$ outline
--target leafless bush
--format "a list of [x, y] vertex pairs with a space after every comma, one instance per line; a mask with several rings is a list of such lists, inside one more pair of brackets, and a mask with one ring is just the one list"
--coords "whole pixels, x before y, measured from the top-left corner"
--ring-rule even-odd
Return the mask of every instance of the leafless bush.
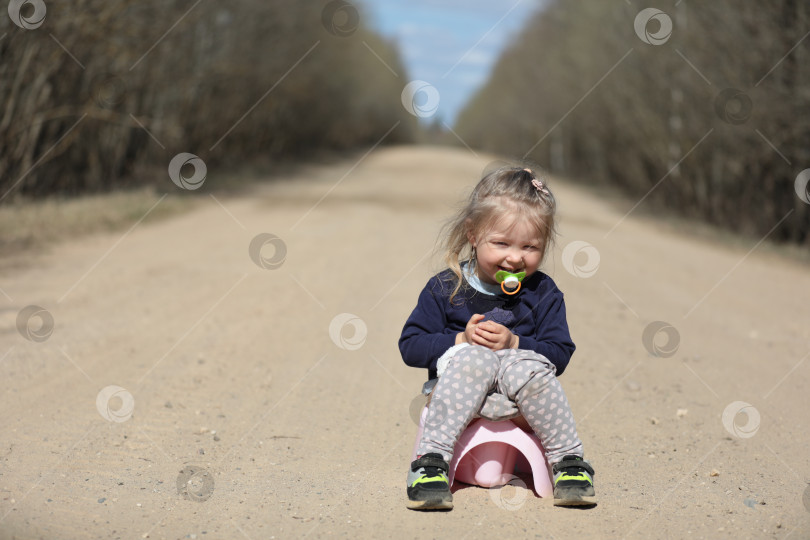
[[390, 73], [371, 50], [404, 77], [404, 71], [394, 47], [368, 30], [361, 19], [338, 36], [323, 22], [322, 10], [329, 2], [282, 2], [278, 0], [236, 0], [227, 3], [184, 0], [45, 0], [48, 16], [37, 29], [20, 29], [4, 13], [0, 18], [0, 156], [0, 196], [6, 204], [18, 197], [106, 190], [136, 182], [132, 174], [136, 165], [164, 169], [178, 151], [198, 154], [208, 165], [241, 163], [258, 157], [276, 159], [302, 156], [319, 149], [344, 149], [373, 144], [399, 120], [400, 124], [384, 142], [410, 141], [415, 126], [399, 104], [402, 81]]
[[[658, 44], [644, 43], [633, 26], [641, 8], [636, 4], [594, 1], [570, 2], [556, 1], [543, 10], [500, 59], [489, 82], [460, 115], [457, 130], [466, 141], [483, 148], [521, 157], [525, 154], [559, 172], [593, 182], [616, 184], [654, 208], [665, 208], [737, 231], [763, 236], [772, 231], [770, 238], [810, 245], [810, 207], [799, 198], [793, 184], [800, 171], [810, 167], [810, 127], [807, 120], [810, 103], [810, 38], [810, 4], [793, 0], [776, 0], [762, 3], [719, 2], [649, 2], [671, 20], [673, 32]], [[661, 31], [660, 22], [650, 21], [647, 29], [654, 34]]]

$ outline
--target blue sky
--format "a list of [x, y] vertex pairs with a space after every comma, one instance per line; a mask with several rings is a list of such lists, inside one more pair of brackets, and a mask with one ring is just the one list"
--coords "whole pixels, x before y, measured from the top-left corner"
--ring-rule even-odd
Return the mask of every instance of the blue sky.
[[440, 97], [439, 107], [435, 116], [426, 120], [440, 119], [451, 126], [466, 102], [485, 81], [501, 52], [521, 30], [532, 14], [538, 11], [544, 0], [507, 0], [502, 2], [484, 0], [357, 0], [370, 27], [397, 43], [408, 73], [408, 80], [422, 80], [431, 84], [438, 90]]

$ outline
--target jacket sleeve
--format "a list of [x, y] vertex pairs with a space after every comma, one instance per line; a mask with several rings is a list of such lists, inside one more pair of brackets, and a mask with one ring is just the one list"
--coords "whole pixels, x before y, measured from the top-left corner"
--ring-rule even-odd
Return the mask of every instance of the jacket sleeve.
[[399, 342], [399, 348], [405, 364], [414, 367], [426, 368], [430, 370], [436, 370], [436, 361], [447, 349], [455, 344], [456, 332], [447, 327], [447, 316], [445, 310], [446, 300], [441, 293], [441, 285], [436, 278], [432, 278], [420, 294], [415, 308], [405, 323]]
[[556, 367], [556, 376], [562, 375], [575, 349], [568, 327], [563, 293], [556, 288], [551, 294], [544, 295], [543, 303], [538, 304], [535, 308], [538, 312], [534, 335], [530, 336], [519, 335], [519, 348], [532, 350], [548, 358]]

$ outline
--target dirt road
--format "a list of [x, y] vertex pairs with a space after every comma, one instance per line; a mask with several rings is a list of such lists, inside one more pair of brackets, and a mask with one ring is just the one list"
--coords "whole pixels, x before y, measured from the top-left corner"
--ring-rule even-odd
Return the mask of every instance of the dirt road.
[[810, 537], [810, 445], [807, 389], [810, 376], [809, 268], [755, 244], [733, 248], [689, 236], [605, 202], [579, 187], [558, 181], [551, 184], [560, 202], [560, 236], [554, 257], [544, 265], [566, 295], [570, 326], [578, 349], [561, 381], [568, 394], [588, 456], [595, 466], [599, 506], [590, 510], [559, 509], [521, 488], [458, 490], [451, 513], [418, 513], [406, 510], [404, 480], [416, 429], [408, 410], [426, 374], [402, 364], [395, 342], [423, 284], [441, 263], [431, 251], [440, 225], [492, 158], [452, 149], [401, 146], [300, 172], [239, 198], [208, 197], [204, 208], [162, 222], [143, 221], [128, 232], [87, 237], [62, 244], [0, 273], [0, 538], [421, 538], [805, 538]]

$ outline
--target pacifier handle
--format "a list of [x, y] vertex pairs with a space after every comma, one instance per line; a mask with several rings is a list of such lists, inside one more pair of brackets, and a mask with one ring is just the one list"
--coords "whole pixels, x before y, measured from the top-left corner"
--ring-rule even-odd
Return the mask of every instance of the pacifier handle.
[[522, 284], [519, 280], [516, 288], [512, 291], [508, 291], [505, 287], [505, 281], [501, 281], [501, 288], [504, 293], [508, 295], [513, 295], [518, 293], [521, 288]]

